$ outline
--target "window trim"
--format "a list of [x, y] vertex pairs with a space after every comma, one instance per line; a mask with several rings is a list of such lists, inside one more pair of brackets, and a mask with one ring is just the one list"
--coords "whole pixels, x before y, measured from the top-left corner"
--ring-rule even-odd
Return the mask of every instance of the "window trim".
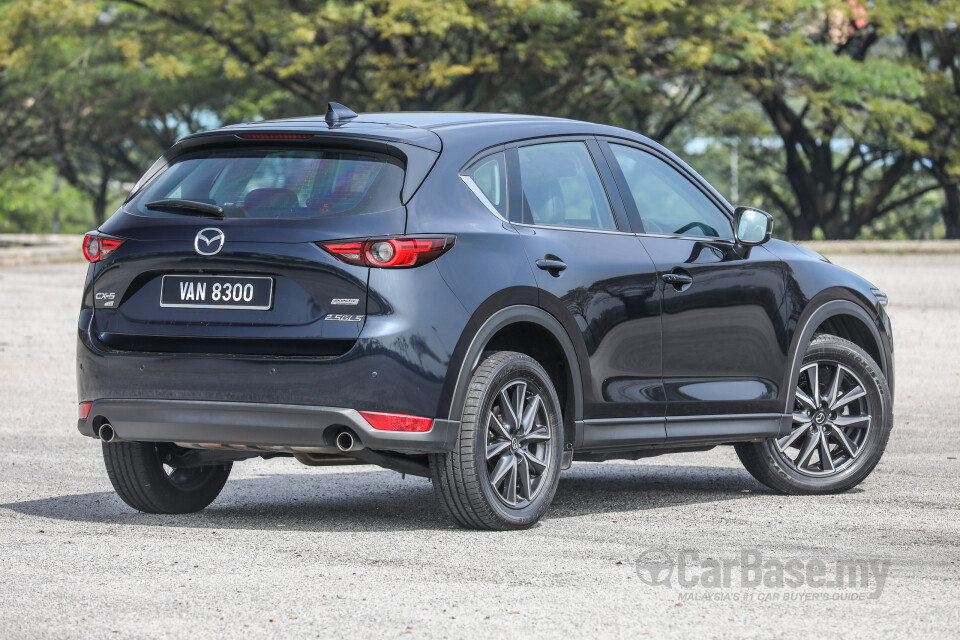
[[[483, 206], [500, 220], [509, 224], [514, 224], [510, 221], [511, 205], [511, 184], [509, 163], [507, 158], [504, 144], [498, 144], [484, 149], [473, 155], [458, 171], [458, 176], [480, 201]], [[506, 188], [506, 202], [507, 216], [503, 216], [496, 207], [487, 197], [467, 172], [468, 170], [489, 157], [498, 153], [504, 153], [504, 157]]]
[[[656, 238], [673, 238], [689, 240], [720, 242], [731, 244], [736, 244], [732, 213], [729, 209], [727, 203], [719, 199], [716, 194], [704, 186], [702, 179], [698, 179], [691, 171], [654, 147], [633, 140], [607, 137], [597, 138], [605, 159], [613, 174], [630, 221], [635, 228], [635, 235]], [[718, 211], [726, 217], [730, 226], [731, 238], [721, 238], [710, 236], [652, 233], [644, 230], [642, 221], [623, 172], [617, 161], [611, 148], [614, 143], [651, 155], [676, 171], [716, 206]]]
[[[520, 174], [518, 150], [524, 147], [561, 143], [582, 142], [593, 162], [612, 213], [616, 229], [600, 229], [585, 227], [546, 225], [529, 222], [513, 220], [513, 214], [508, 221], [510, 224], [526, 228], [611, 234], [616, 235], [632, 235], [629, 225], [629, 219], [620, 196], [619, 188], [595, 136], [583, 135], [562, 135], [514, 141], [505, 145], [507, 168], [508, 194], [508, 213], [512, 214], [515, 208], [522, 212], [522, 178]], [[615, 198], [611, 189], [611, 184], [617, 189]], [[513, 190], [510, 185], [516, 185]]]

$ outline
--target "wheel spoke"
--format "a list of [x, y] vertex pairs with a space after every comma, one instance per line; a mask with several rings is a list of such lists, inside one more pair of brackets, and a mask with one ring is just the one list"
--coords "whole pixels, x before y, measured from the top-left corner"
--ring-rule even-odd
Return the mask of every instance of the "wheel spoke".
[[531, 443], [549, 441], [550, 437], [549, 431], [546, 428], [540, 427], [525, 435], [521, 440], [525, 443]]
[[792, 416], [793, 423], [808, 424], [811, 422], [811, 417], [805, 413], [794, 412]]
[[517, 475], [518, 467], [515, 455], [503, 456], [508, 459], [509, 466], [506, 481], [505, 491], [503, 495], [505, 500], [511, 504], [516, 504], [517, 500]]
[[546, 462], [537, 457], [532, 453], [526, 450], [520, 450], [521, 455], [527, 460], [532, 467], [538, 474], [543, 472], [547, 467]]
[[842, 428], [846, 428], [854, 426], [864, 422], [866, 422], [868, 428], [871, 419], [871, 415], [863, 415], [859, 416], [839, 416], [831, 422], [837, 427]]
[[517, 472], [519, 476], [519, 497], [525, 500], [530, 500], [532, 496], [532, 486], [530, 470], [530, 466], [527, 458], [522, 455], [518, 457], [517, 466]]
[[788, 448], [804, 434], [808, 431], [811, 425], [808, 423], [800, 427], [794, 429], [792, 433], [778, 440], [777, 444], [781, 452]]
[[853, 401], [865, 396], [866, 392], [863, 387], [858, 385], [833, 402], [830, 408], [833, 411], [838, 410]]
[[837, 399], [839, 392], [840, 384], [842, 377], [843, 370], [841, 366], [837, 364], [835, 373], [829, 387], [825, 402], [828, 406], [832, 406]]
[[811, 391], [811, 399], [815, 408], [819, 407], [820, 401], [819, 376], [819, 365], [816, 362], [807, 368]]
[[831, 425], [830, 430], [834, 438], [836, 439], [851, 458], [856, 458], [858, 451], [853, 443], [841, 429], [835, 426]]
[[520, 428], [521, 421], [523, 420], [523, 409], [527, 403], [527, 382], [518, 382], [515, 386], [517, 390], [513, 392], [513, 399], [514, 403], [513, 408], [513, 412], [517, 419], [514, 428], [517, 434], [521, 433]]
[[515, 466], [515, 460], [513, 455], [508, 453], [508, 454], [501, 456], [490, 475], [490, 479], [491, 483], [495, 488], [502, 482], [504, 478], [509, 472], [512, 466]]
[[821, 430], [819, 437], [819, 446], [821, 462], [821, 470], [827, 472], [827, 471], [831, 472], [835, 470], [825, 431]]
[[501, 441], [499, 442], [487, 445], [486, 452], [486, 458], [489, 460], [496, 457], [511, 447], [511, 441]]
[[798, 386], [795, 392], [795, 397], [804, 405], [808, 408], [812, 410], [816, 410], [818, 408], [817, 405], [812, 398], [811, 398], [803, 391]]
[[511, 435], [499, 418], [491, 411], [489, 415], [488, 428], [493, 430], [498, 436], [509, 441], [511, 439]]
[[819, 435], [811, 432], [807, 437], [805, 441], [802, 449], [798, 457], [794, 460], [794, 464], [799, 468], [805, 466], [809, 461], [816, 449], [819, 442]]
[[529, 433], [534, 427], [536, 415], [540, 405], [541, 400], [539, 395], [533, 395], [523, 412], [521, 420], [521, 428], [519, 433], [525, 435]]
[[[517, 429], [520, 423], [519, 414], [513, 400], [509, 396], [509, 387], [500, 391], [501, 403], [501, 407], [505, 414], [505, 418], [509, 425], [510, 429], [506, 430], [508, 431]], [[511, 437], [509, 434], [507, 437]]]

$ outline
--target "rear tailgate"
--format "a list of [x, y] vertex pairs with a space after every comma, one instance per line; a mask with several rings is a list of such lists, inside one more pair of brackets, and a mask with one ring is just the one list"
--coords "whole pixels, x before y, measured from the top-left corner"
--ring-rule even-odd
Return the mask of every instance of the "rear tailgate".
[[[404, 164], [380, 154], [301, 146], [256, 146], [205, 149], [175, 159], [99, 230], [124, 242], [107, 258], [96, 265], [94, 285], [95, 309], [91, 332], [107, 348], [121, 351], [324, 357], [346, 353], [359, 335], [366, 316], [368, 268], [344, 263], [315, 244], [320, 241], [376, 235], [402, 235], [407, 218], [401, 200]], [[172, 197], [222, 206], [224, 218], [144, 206]]]

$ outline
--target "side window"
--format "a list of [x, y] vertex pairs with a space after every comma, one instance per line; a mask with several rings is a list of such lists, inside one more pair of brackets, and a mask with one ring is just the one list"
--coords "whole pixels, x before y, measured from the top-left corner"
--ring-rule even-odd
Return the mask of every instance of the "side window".
[[611, 143], [610, 147], [625, 177], [628, 188], [637, 208], [645, 233], [712, 237], [733, 240], [732, 226], [726, 215], [704, 194], [683, 175], [671, 166], [650, 154], [634, 148]]
[[507, 217], [507, 204], [506, 169], [503, 151], [481, 159], [470, 167], [465, 173], [479, 189], [494, 208], [505, 218]]
[[590, 229], [616, 230], [617, 226], [610, 204], [591, 154], [583, 142], [562, 142], [527, 146], [517, 149], [523, 194], [523, 223]]

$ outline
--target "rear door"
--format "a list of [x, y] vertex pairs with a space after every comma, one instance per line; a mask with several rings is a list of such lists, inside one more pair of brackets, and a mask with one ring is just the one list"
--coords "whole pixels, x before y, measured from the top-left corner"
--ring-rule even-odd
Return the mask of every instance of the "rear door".
[[611, 141], [602, 143], [640, 241], [656, 264], [662, 301], [663, 375], [667, 401], [667, 436], [680, 438], [719, 435], [724, 429], [743, 430], [743, 424], [670, 422], [670, 417], [717, 416], [734, 417], [743, 414], [780, 414], [777, 397], [785, 366], [786, 338], [781, 314], [784, 295], [783, 264], [762, 246], [749, 249], [735, 245], [731, 215], [698, 179], [674, 161], [642, 147]]
[[665, 435], [663, 420], [665, 406], [660, 374], [661, 364], [659, 303], [654, 263], [629, 231], [619, 198], [610, 198], [607, 190], [616, 187], [593, 139], [563, 138], [515, 145], [507, 150], [511, 191], [511, 217], [520, 232], [540, 290], [541, 306], [562, 318], [572, 318], [585, 346], [589, 358], [590, 380], [584, 380], [586, 426], [582, 446], [594, 448], [625, 446], [631, 443], [663, 441]]
[[[316, 244], [326, 240], [404, 233], [405, 211], [400, 200], [405, 168], [401, 160], [383, 153], [332, 148], [249, 145], [209, 150], [183, 155], [133, 197], [101, 228], [101, 232], [125, 240], [109, 259], [96, 266], [94, 333], [105, 346], [117, 350], [186, 353], [222, 353], [260, 355], [331, 356], [346, 352], [360, 334], [367, 312], [367, 268], [342, 262]], [[223, 217], [166, 205], [148, 204], [173, 200], [184, 200], [222, 207]]]

